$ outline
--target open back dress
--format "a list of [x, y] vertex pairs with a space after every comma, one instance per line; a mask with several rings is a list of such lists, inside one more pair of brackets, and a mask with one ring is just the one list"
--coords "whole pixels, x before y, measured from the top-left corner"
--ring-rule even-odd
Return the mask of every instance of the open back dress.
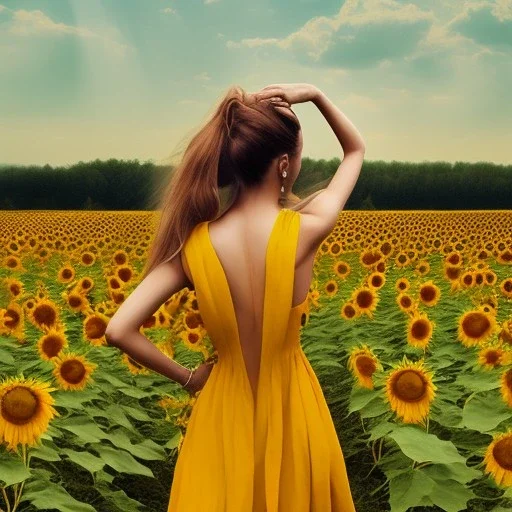
[[265, 275], [259, 371], [255, 398], [248, 374], [228, 278], [210, 238], [208, 220], [194, 226], [182, 249], [193, 281], [200, 313], [206, 330], [219, 357], [193, 407], [176, 463], [167, 512], [355, 512], [342, 450], [319, 382], [300, 344], [301, 315], [308, 306], [308, 297], [299, 305], [292, 307], [296, 255], [301, 216], [298, 211], [282, 208], [277, 216], [267, 243], [265, 257]]

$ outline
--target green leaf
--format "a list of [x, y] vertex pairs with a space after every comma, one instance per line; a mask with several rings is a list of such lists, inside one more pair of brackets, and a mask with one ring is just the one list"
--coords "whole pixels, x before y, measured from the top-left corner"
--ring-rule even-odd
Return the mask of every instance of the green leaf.
[[109, 420], [111, 424], [114, 424], [122, 426], [131, 431], [135, 432], [136, 430], [132, 424], [126, 416], [122, 408], [117, 404], [110, 404], [104, 408], [92, 407], [87, 407], [86, 412], [92, 417], [103, 417]]
[[360, 414], [362, 418], [370, 418], [377, 417], [389, 411], [389, 406], [379, 397], [377, 397], [373, 400], [361, 410]]
[[149, 397], [156, 393], [156, 391], [150, 391], [146, 392], [136, 387], [119, 387], [118, 391], [126, 395], [137, 399]]
[[423, 497], [428, 497], [435, 486], [435, 482], [422, 472], [410, 469], [408, 472], [400, 474], [390, 480], [389, 484], [391, 512], [405, 512], [412, 507], [418, 506]]
[[58, 422], [54, 420], [54, 424], [57, 424], [59, 428], [68, 430], [74, 434], [80, 439], [81, 443], [95, 443], [100, 441], [103, 439], [109, 439], [110, 436], [98, 427], [99, 426], [89, 418], [85, 416], [66, 417], [64, 420]]
[[466, 403], [463, 410], [463, 423], [467, 428], [481, 432], [492, 430], [503, 421], [508, 419], [512, 419], [512, 409], [508, 407], [497, 393], [482, 393], [471, 397]]
[[104, 482], [100, 481], [101, 482], [95, 482], [95, 488], [103, 497], [108, 503], [108, 512], [123, 512], [140, 510], [143, 505], [139, 502], [127, 496], [125, 492], [121, 490], [114, 490]]
[[98, 453], [104, 462], [117, 471], [122, 473], [139, 474], [151, 477], [154, 477], [152, 471], [147, 467], [140, 463], [135, 459], [128, 452], [108, 446], [99, 444], [92, 446]]
[[438, 506], [444, 511], [451, 512], [467, 511], [467, 501], [477, 497], [470, 489], [468, 489], [462, 484], [450, 479], [441, 481], [436, 480], [434, 487], [428, 497]]
[[181, 432], [178, 430], [175, 435], [171, 438], [169, 440], [164, 446], [166, 448], [173, 449], [177, 447], [179, 443], [181, 436]]
[[396, 428], [396, 424], [387, 421], [383, 421], [378, 423], [372, 428], [368, 430], [371, 434], [368, 440], [372, 440], [379, 439], [387, 434]]
[[73, 409], [83, 410], [84, 406], [83, 403], [91, 402], [95, 399], [101, 399], [102, 395], [86, 387], [84, 390], [78, 391], [65, 391], [61, 390], [55, 391], [52, 395], [55, 399], [55, 405], [69, 409], [75, 410]]
[[142, 409], [133, 407], [126, 405], [120, 405], [121, 408], [130, 416], [134, 419], [140, 421], [152, 421], [152, 418]]
[[135, 456], [145, 460], [164, 460], [166, 456], [165, 449], [150, 439], [144, 439], [141, 443], [133, 444], [125, 433], [121, 429], [117, 429], [111, 432], [110, 440], [114, 445], [127, 451]]
[[404, 454], [408, 457], [418, 462], [425, 462], [430, 461], [436, 463], [447, 463], [460, 462], [464, 463], [465, 459], [459, 454], [456, 448], [451, 441], [446, 441], [438, 439], [435, 435], [427, 433], [419, 427], [411, 426], [402, 426], [387, 435], [397, 443]]
[[12, 354], [9, 352], [0, 348], [0, 361], [2, 365], [11, 366], [13, 366], [15, 360]]
[[60, 512], [96, 512], [96, 509], [90, 505], [79, 501], [72, 497], [62, 486], [45, 479], [31, 481], [26, 484], [20, 502], [29, 501], [38, 509], [56, 509]]
[[354, 384], [351, 391], [350, 398], [350, 403], [349, 407], [348, 414], [362, 409], [369, 403], [376, 398], [380, 396], [379, 392], [362, 387], [356, 384]]
[[442, 482], [449, 480], [453, 480], [463, 484], [465, 484], [475, 479], [481, 478], [483, 474], [481, 471], [468, 467], [465, 462], [457, 462], [449, 464], [434, 464], [421, 468], [421, 470], [433, 479]]
[[3, 482], [2, 486], [9, 486], [14, 484], [19, 483], [31, 477], [31, 472], [25, 465], [22, 461], [14, 458], [10, 459], [0, 459], [0, 482]]
[[430, 419], [431, 419], [446, 427], [459, 428], [463, 428], [464, 426], [462, 419], [463, 415], [463, 410], [456, 405], [438, 400], [436, 400], [432, 405], [430, 412]]
[[30, 456], [33, 457], [48, 461], [60, 461], [59, 453], [56, 449], [44, 444], [42, 444], [30, 449]]
[[78, 451], [70, 449], [61, 449], [62, 453], [67, 455], [71, 461], [87, 470], [91, 473], [94, 473], [100, 470], [104, 467], [104, 461], [100, 458], [86, 451]]
[[457, 385], [462, 385], [466, 388], [474, 392], [481, 392], [495, 389], [500, 387], [499, 375], [491, 371], [474, 371], [459, 374], [454, 384]]

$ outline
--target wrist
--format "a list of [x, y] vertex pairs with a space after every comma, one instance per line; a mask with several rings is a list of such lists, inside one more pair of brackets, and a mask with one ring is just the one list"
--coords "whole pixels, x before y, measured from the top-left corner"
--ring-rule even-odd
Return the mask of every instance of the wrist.
[[190, 376], [191, 370], [183, 366], [179, 365], [180, 366], [178, 374], [175, 379], [175, 381], [179, 383], [182, 387], [186, 384]]
[[188, 391], [189, 391], [189, 387], [192, 383], [195, 370], [189, 370], [186, 381], [183, 383], [182, 388]]

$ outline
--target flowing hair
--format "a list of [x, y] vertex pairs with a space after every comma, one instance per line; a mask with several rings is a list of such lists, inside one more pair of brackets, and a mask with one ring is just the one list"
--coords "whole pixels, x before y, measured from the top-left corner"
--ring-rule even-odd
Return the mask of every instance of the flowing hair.
[[[192, 229], [200, 222], [213, 220], [224, 213], [236, 201], [242, 185], [249, 188], [262, 182], [273, 159], [283, 153], [293, 156], [298, 150], [300, 122], [290, 107], [275, 106], [270, 100], [258, 101], [239, 86], [231, 86], [227, 93], [214, 110], [213, 115], [191, 139], [180, 161], [173, 171], [168, 183], [157, 187], [151, 201], [161, 213], [155, 236], [149, 250], [142, 277], [146, 277], [158, 264], [172, 260], [181, 249]], [[282, 207], [299, 211], [325, 188], [318, 188], [327, 185], [328, 179], [312, 185], [303, 192], [304, 199], [290, 191], [279, 202]]]

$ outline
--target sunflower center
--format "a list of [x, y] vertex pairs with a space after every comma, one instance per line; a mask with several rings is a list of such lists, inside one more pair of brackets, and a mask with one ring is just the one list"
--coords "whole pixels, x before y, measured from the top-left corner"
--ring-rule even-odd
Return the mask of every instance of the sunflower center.
[[498, 351], [494, 350], [491, 350], [486, 353], [486, 362], [489, 364], [495, 364], [499, 361], [500, 357], [500, 353]]
[[43, 352], [49, 357], [53, 357], [58, 354], [63, 347], [62, 339], [57, 336], [51, 335], [44, 339], [42, 346]]
[[63, 362], [60, 369], [61, 376], [68, 382], [74, 384], [78, 383], [82, 381], [85, 375], [86, 371], [84, 365], [80, 361], [76, 360], [68, 360]]
[[421, 319], [414, 322], [411, 330], [414, 337], [416, 339], [422, 340], [428, 337], [429, 330], [429, 326], [427, 322], [423, 319]]
[[48, 304], [39, 304], [35, 309], [33, 313], [34, 317], [39, 325], [53, 326], [56, 321], [56, 313], [55, 309]]
[[496, 461], [500, 466], [506, 470], [512, 470], [512, 437], [509, 436], [499, 440], [495, 445], [493, 449], [493, 455]]
[[372, 305], [373, 301], [373, 298], [370, 292], [369, 292], [365, 290], [358, 293], [356, 301], [358, 305], [362, 308], [368, 308]]
[[4, 418], [11, 423], [19, 425], [27, 423], [34, 415], [38, 406], [37, 398], [27, 387], [17, 386], [6, 393], [1, 402], [1, 413]]
[[465, 333], [469, 336], [473, 338], [479, 338], [484, 335], [486, 331], [490, 328], [490, 324], [489, 320], [486, 315], [480, 312], [474, 312], [468, 314], [463, 323], [463, 329]]
[[88, 339], [98, 339], [104, 336], [107, 325], [102, 318], [95, 316], [91, 316], [86, 322], [85, 326]]
[[356, 366], [359, 372], [366, 377], [371, 377], [376, 369], [375, 363], [373, 359], [367, 356], [363, 355], [364, 356], [359, 356], [356, 360]]
[[512, 369], [511, 369], [507, 371], [505, 375], [505, 379], [506, 385], [511, 392], [512, 390]]
[[429, 302], [433, 301], [436, 297], [436, 291], [434, 287], [425, 285], [421, 290], [420, 294], [423, 300], [427, 302]]
[[397, 376], [394, 382], [394, 392], [398, 398], [404, 401], [410, 401], [408, 402], [416, 401], [422, 398], [426, 390], [425, 384], [422, 378], [413, 370], [405, 370]]

